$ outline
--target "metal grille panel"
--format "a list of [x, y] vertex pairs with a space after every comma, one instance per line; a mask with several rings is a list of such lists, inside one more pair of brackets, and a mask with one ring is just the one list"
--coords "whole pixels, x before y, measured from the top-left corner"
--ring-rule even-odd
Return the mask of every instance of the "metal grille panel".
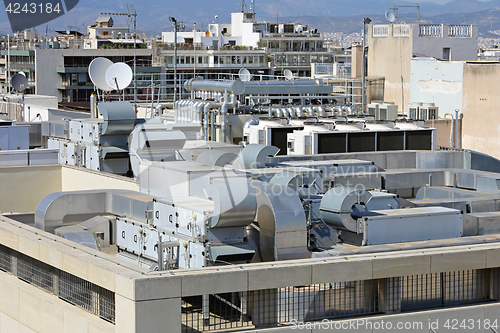
[[11, 249], [0, 244], [0, 270], [10, 273], [22, 280], [28, 283], [36, 286], [70, 303], [96, 315], [109, 322], [115, 323], [115, 293], [90, 282], [68, 273]]
[[392, 313], [479, 303], [498, 299], [500, 295], [500, 268], [491, 269], [471, 270], [370, 280], [300, 286], [244, 292], [182, 298], [182, 332], [194, 332], [213, 331], [244, 327], [265, 327], [281, 325], [291, 325], [295, 323], [358, 317], [384, 313]]

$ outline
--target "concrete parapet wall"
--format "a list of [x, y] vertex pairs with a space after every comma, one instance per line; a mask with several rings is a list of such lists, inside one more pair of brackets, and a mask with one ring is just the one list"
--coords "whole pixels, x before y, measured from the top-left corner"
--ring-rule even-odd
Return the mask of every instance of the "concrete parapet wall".
[[[86, 327], [88, 332], [135, 332], [158, 331], [168, 328], [168, 332], [181, 332], [181, 298], [185, 297], [232, 292], [243, 292], [297, 286], [391, 278], [395, 277], [500, 267], [500, 243], [496, 243], [417, 250], [405, 250], [389, 253], [366, 254], [336, 257], [263, 263], [159, 272], [152, 272], [97, 251], [89, 249], [6, 218], [0, 220], [0, 243], [4, 246], [114, 292], [116, 319], [114, 325], [70, 304], [7, 273], [0, 273], [0, 289], [8, 283], [22, 287], [9, 287], [0, 293], [0, 328], [4, 325], [3, 319], [12, 326], [23, 325], [36, 332], [45, 332], [43, 315], [50, 315], [58, 324], [66, 325], [66, 316], [73, 316], [73, 320]], [[385, 318], [391, 322], [415, 317], [424, 320], [444, 318], [499, 318], [500, 305], [495, 302], [490, 305], [471, 306], [458, 309], [442, 309], [420, 312], [410, 312], [400, 315], [370, 317], [370, 321]], [[25, 297], [34, 298], [17, 313], [15, 302]], [[289, 332], [291, 327], [271, 330], [256, 330], [260, 332]], [[307, 332], [320, 332], [321, 330], [303, 330]], [[22, 317], [21, 313], [34, 313]]]

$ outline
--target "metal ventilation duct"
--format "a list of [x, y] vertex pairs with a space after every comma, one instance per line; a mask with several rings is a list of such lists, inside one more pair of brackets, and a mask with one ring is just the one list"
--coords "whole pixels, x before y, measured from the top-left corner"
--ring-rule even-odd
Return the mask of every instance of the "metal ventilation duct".
[[259, 187], [259, 194], [257, 198], [257, 211], [256, 220], [260, 229], [260, 254], [264, 261], [284, 260], [310, 258], [311, 254], [308, 250], [307, 245], [307, 226], [306, 217], [300, 200], [295, 191], [288, 187], [279, 185], [259, 182], [255, 185]]
[[256, 213], [257, 205], [255, 188], [245, 180], [243, 181], [229, 182], [225, 183], [213, 184], [207, 187], [205, 191], [208, 199], [214, 201], [214, 210], [209, 219], [209, 228], [245, 226], [250, 225], [254, 220]]
[[245, 147], [240, 153], [237, 160], [233, 163], [233, 167], [237, 169], [244, 169], [265, 168], [266, 164], [267, 158], [275, 156], [279, 152], [279, 148], [272, 146], [263, 145], [259, 144], [250, 144]]
[[140, 221], [146, 222], [145, 213], [148, 209], [148, 203], [153, 201], [153, 197], [138, 192], [125, 190], [88, 190], [90, 191], [57, 192], [50, 194], [41, 200], [36, 209], [35, 214], [35, 227], [42, 230], [52, 232], [57, 228], [63, 226], [66, 221], [81, 221], [97, 215], [110, 214], [118, 216], [123, 216]]

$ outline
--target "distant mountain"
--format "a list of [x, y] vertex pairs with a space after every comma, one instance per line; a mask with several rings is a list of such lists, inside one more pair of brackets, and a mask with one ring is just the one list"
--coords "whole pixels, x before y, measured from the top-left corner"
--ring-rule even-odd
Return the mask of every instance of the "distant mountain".
[[[489, 31], [498, 31], [500, 34], [500, 3], [499, 7], [487, 10], [475, 11], [468, 13], [450, 13], [432, 16], [421, 14], [421, 23], [450, 24], [477, 24], [480, 36], [487, 37], [500, 38], [499, 34], [492, 33]], [[380, 14], [372, 15], [358, 15], [346, 17], [340, 16], [335, 17], [327, 16], [301, 16], [279, 17], [280, 23], [293, 22], [299, 22], [310, 26], [319, 28], [320, 32], [342, 32], [348, 34], [362, 31], [362, 18], [368, 16], [374, 24], [380, 24], [387, 23], [384, 15]], [[416, 20], [416, 14], [404, 14], [399, 17], [400, 22], [414, 23]], [[456, 2], [464, 2], [464, 0], [459, 0]]]
[[[126, 3], [132, 3], [137, 11], [137, 29], [143, 31], [147, 31], [149, 35], [159, 35], [163, 31], [171, 30], [172, 26], [168, 19], [172, 15], [179, 21], [185, 21], [188, 26], [192, 26], [195, 21], [200, 29], [214, 21], [217, 14], [219, 22], [230, 23], [230, 12], [241, 11], [241, 2], [233, 0], [184, 0], [180, 2], [156, 0], [80, 0], [77, 6], [70, 12], [51, 22], [46, 25], [38, 27], [39, 33], [44, 34], [48, 27], [49, 34], [53, 30], [71, 29], [78, 28], [83, 32], [87, 24], [94, 23], [96, 18], [103, 12], [127, 12]], [[305, 22], [310, 17], [320, 17], [314, 26], [318, 27], [320, 31], [351, 31], [360, 29], [360, 22], [359, 17], [366, 16], [384, 19], [383, 15], [390, 7], [415, 5], [415, 3], [401, 0], [346, 0], [342, 1], [322, 0], [265, 0], [255, 0], [257, 16], [259, 20], [275, 21], [277, 16], [281, 18], [295, 18], [299, 21]], [[454, 0], [443, 5], [430, 2], [420, 3], [421, 16], [426, 18], [442, 16], [443, 20], [448, 17], [456, 18], [451, 13], [464, 13], [465, 17], [479, 11], [486, 11], [500, 6], [500, 0], [493, 0], [485, 2], [474, 0]], [[6, 13], [3, 9], [0, 13], [0, 32], [11, 32]], [[399, 12], [401, 18], [415, 18], [417, 12], [416, 8], [403, 7]], [[127, 24], [127, 17], [117, 16], [113, 18], [118, 26], [123, 26]], [[248, 11], [251, 0], [246, 1]]]

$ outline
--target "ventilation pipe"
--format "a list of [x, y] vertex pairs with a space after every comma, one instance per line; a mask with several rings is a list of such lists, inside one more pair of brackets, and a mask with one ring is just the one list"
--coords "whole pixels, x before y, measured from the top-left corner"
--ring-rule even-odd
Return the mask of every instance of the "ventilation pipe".
[[221, 141], [225, 143], [226, 141], [226, 137], [227, 117], [227, 113], [228, 107], [234, 107], [236, 104], [236, 96], [233, 94], [231, 94], [230, 101], [228, 102], [229, 98], [229, 94], [226, 90], [224, 93], [224, 102], [221, 107], [221, 111], [222, 123], [221, 125], [222, 139]]
[[208, 134], [209, 122], [209, 118], [210, 110], [216, 106], [216, 103], [214, 102], [209, 102], [205, 104], [203, 109], [204, 115], [203, 127], [204, 133], [204, 140], [207, 141], [208, 141]]
[[322, 106], [318, 106], [314, 108], [318, 111], [318, 116], [321, 117], [326, 117], [326, 113], [324, 108]]
[[312, 107], [309, 106], [305, 108], [307, 110], [308, 114], [308, 116], [313, 117], [314, 115], [314, 111]]
[[303, 117], [304, 115], [304, 113], [301, 107], [296, 107], [295, 110], [297, 117]]

